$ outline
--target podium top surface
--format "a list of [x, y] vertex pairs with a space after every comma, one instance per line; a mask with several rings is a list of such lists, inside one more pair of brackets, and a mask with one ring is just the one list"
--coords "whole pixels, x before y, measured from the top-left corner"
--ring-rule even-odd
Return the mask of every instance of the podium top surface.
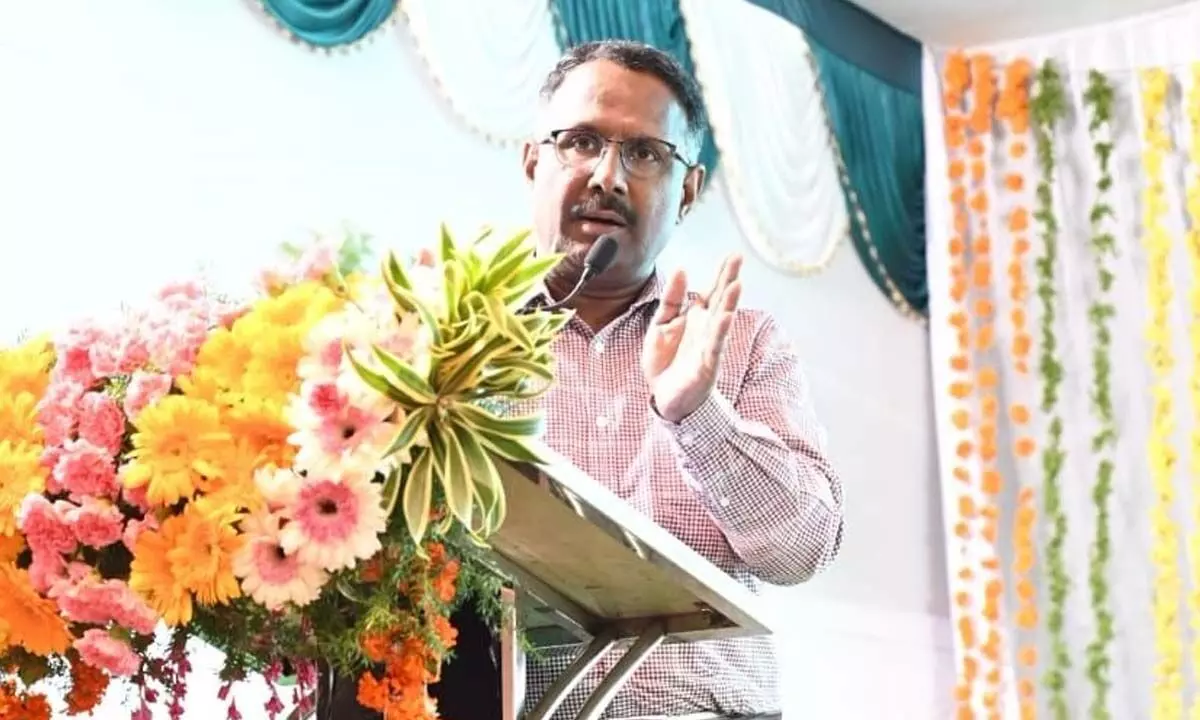
[[772, 633], [766, 602], [705, 558], [549, 448], [537, 448], [544, 464], [536, 466], [498, 462], [508, 500], [508, 518], [490, 541], [496, 566], [515, 580], [520, 593], [519, 607], [526, 632], [535, 645], [551, 645], [585, 640], [604, 630], [633, 638], [652, 622], [664, 622], [671, 641], [694, 641]]

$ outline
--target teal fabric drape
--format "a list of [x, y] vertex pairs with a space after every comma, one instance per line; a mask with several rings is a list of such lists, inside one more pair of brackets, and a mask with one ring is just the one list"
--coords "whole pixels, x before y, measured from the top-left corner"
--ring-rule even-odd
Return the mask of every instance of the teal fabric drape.
[[[870, 240], [855, 222], [852, 235], [855, 248], [879, 289], [890, 296], [883, 274], [887, 274], [910, 307], [924, 316], [928, 313], [925, 222], [924, 141], [920, 83], [921, 49], [917, 42], [844, 0], [747, 0], [782, 17], [805, 31], [815, 56], [833, 128], [845, 158], [850, 179], [866, 217]], [[869, 255], [870, 242], [875, 246], [883, 271]]]
[[387, 20], [395, 9], [397, 0], [261, 0], [263, 7], [293, 35], [308, 44], [319, 47], [332, 47], [350, 44], [360, 40]]
[[[565, 49], [581, 43], [609, 39], [633, 40], [646, 43], [671, 54], [690, 74], [695, 72], [685, 25], [677, 0], [550, 0], [560, 46]], [[718, 164], [718, 154], [710, 131], [705, 137], [699, 159], [711, 176]]]
[[[852, 241], [872, 279], [885, 295], [890, 295], [884, 272], [912, 309], [922, 315], [928, 315], [928, 291], [926, 257], [924, 136], [921, 97], [879, 81], [873, 76], [814, 43], [813, 48], [825, 89], [826, 102], [835, 134], [841, 146], [851, 184], [855, 190], [869, 230], [869, 240], [858, 223], [852, 223]], [[869, 256], [869, 243], [874, 245], [879, 260], [878, 264]]]

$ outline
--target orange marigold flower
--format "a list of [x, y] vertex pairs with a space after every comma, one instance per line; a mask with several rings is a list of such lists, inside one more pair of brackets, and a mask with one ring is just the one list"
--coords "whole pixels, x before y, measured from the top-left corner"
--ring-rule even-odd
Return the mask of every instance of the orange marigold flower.
[[71, 715], [90, 713], [98, 705], [105, 695], [110, 680], [107, 673], [77, 659], [71, 665], [71, 688], [67, 696], [68, 709]]
[[1033, 455], [1036, 450], [1036, 442], [1032, 437], [1025, 436], [1017, 439], [1015, 445], [1015, 451], [1018, 456], [1023, 458], [1027, 458]]

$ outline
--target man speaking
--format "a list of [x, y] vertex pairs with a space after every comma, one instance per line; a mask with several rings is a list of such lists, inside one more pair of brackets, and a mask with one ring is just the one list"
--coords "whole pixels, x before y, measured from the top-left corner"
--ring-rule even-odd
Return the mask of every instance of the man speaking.
[[[537, 135], [524, 148], [524, 169], [533, 191], [535, 233], [541, 250], [567, 256], [547, 280], [544, 302], [562, 298], [577, 285], [593, 243], [615, 241], [615, 253], [606, 270], [589, 278], [571, 304], [577, 314], [557, 340], [558, 382], [540, 402], [547, 419], [547, 444], [755, 592], [764, 582], [787, 586], [805, 581], [834, 560], [842, 539], [842, 489], [828, 459], [795, 354], [769, 314], [739, 308], [741, 259], [734, 255], [724, 262], [711, 286], [692, 288], [683, 272], [660, 276], [655, 261], [702, 191], [706, 169], [695, 161], [706, 127], [698, 84], [669, 56], [647, 45], [609, 40], [576, 46], [563, 57], [544, 82]], [[710, 712], [712, 717], [777, 717], [780, 709], [776, 659], [770, 638], [663, 645], [641, 666], [609, 708], [605, 718], [680, 717]], [[526, 708], [532, 705], [573, 657], [566, 653], [531, 660]], [[573, 718], [596, 683], [582, 682], [555, 717]]]
[[[696, 160], [706, 123], [697, 83], [668, 55], [640, 43], [608, 41], [575, 46], [560, 60], [543, 85], [537, 135], [523, 151], [524, 172], [532, 186], [538, 250], [566, 255], [533, 303], [570, 305], [576, 313], [555, 343], [559, 381], [543, 397], [517, 412], [542, 410], [546, 418], [546, 443], [756, 593], [764, 583], [791, 585], [808, 579], [835, 559], [842, 540], [842, 487], [829, 462], [794, 352], [769, 314], [739, 308], [741, 259], [735, 255], [725, 261], [712, 284], [696, 291], [682, 272], [660, 276], [655, 261], [698, 197], [706, 171]], [[604, 714], [604, 718], [778, 718], [781, 708], [776, 657], [770, 637], [660, 646], [638, 669]], [[456, 655], [432, 690], [447, 720], [489, 720], [500, 717], [500, 692], [492, 639], [480, 620], [465, 610], [453, 619], [460, 632]], [[529, 659], [526, 709], [530, 709], [579, 651], [561, 651]], [[599, 679], [586, 678], [560, 707], [555, 720], [574, 718]], [[336, 718], [379, 717], [353, 710], [353, 685], [344, 683], [333, 691]]]

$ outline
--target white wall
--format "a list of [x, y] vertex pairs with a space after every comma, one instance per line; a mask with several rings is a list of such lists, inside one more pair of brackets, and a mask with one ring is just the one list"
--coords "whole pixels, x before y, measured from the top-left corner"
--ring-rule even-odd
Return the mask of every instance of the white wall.
[[[459, 127], [436, 95], [402, 32], [385, 35], [360, 53], [331, 58], [305, 52], [282, 40], [238, 2], [127, 0], [0, 4], [0, 268], [0, 338], [59, 325], [71, 317], [141, 299], [161, 282], [202, 268], [229, 288], [244, 284], [282, 241], [350, 221], [396, 249], [428, 244], [441, 219], [468, 230], [480, 224], [515, 225], [526, 221], [528, 203], [515, 149], [493, 147]], [[872, 285], [848, 244], [824, 274], [806, 280], [781, 276], [751, 257], [746, 267], [746, 303], [773, 309], [798, 342], [847, 487], [848, 519], [845, 551], [837, 567], [806, 587], [776, 594], [781, 608], [793, 618], [782, 635], [793, 717], [931, 719], [947, 716], [950, 674], [941, 527], [936, 489], [925, 331], [898, 316]], [[685, 224], [664, 262], [669, 268], [681, 261], [693, 276], [707, 279], [723, 253], [746, 249], [718, 187]]]

